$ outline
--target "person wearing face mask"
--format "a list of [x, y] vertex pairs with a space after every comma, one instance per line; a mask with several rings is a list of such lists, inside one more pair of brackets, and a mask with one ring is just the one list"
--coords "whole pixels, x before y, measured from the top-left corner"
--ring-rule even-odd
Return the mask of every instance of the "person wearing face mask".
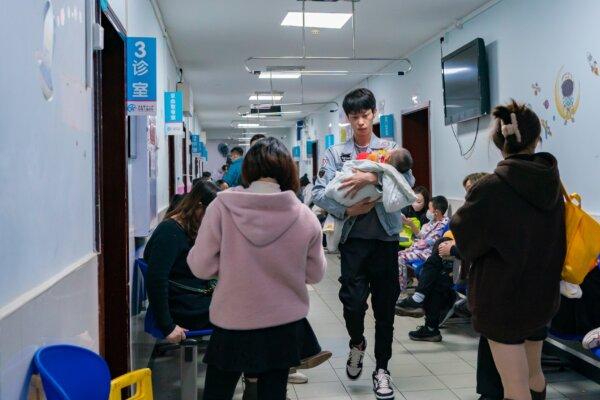
[[421, 227], [428, 223], [429, 221], [426, 214], [428, 209], [426, 205], [428, 205], [430, 200], [430, 195], [428, 190], [422, 186], [418, 186], [413, 189], [417, 199], [410, 205], [405, 207], [401, 210], [403, 218], [403, 224], [404, 228], [400, 233], [400, 247], [405, 248], [410, 247], [413, 243], [414, 237], [419, 234]]
[[400, 268], [406, 268], [412, 263], [418, 261], [426, 261], [431, 255], [436, 241], [442, 236], [448, 225], [449, 219], [445, 215], [448, 208], [448, 200], [443, 196], [436, 196], [431, 199], [426, 215], [429, 222], [424, 225], [416, 237], [417, 240], [408, 249], [400, 251], [398, 257]]

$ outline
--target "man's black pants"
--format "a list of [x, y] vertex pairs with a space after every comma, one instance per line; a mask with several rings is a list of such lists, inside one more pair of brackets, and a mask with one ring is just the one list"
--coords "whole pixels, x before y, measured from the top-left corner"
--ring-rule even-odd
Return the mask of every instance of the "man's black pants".
[[351, 339], [351, 344], [359, 344], [363, 341], [365, 312], [368, 308], [367, 299], [370, 293], [375, 321], [375, 353], [377, 368], [387, 369], [388, 362], [391, 357], [391, 350], [393, 338], [393, 328], [395, 312], [395, 305], [400, 292], [399, 282], [398, 261], [399, 242], [359, 239], [348, 239], [344, 244], [340, 244], [341, 262], [341, 275], [340, 280], [341, 286], [339, 297], [343, 305], [346, 327]]

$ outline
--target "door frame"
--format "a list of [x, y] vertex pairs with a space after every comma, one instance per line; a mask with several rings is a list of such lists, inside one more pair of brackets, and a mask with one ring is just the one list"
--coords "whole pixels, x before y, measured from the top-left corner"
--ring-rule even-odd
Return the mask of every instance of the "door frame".
[[[127, 165], [128, 161], [127, 146], [127, 122], [125, 109], [126, 51], [126, 32], [110, 6], [103, 12], [96, 1], [94, 21], [105, 28], [105, 38], [108, 29], [113, 30], [122, 41], [123, 50], [122, 59], [122, 75], [116, 78], [118, 82], [110, 87], [104, 87], [103, 60], [105, 52], [93, 51], [94, 111], [94, 165], [95, 187], [95, 246], [98, 258], [99, 351], [107, 362], [112, 376], [117, 376], [129, 371], [130, 360], [129, 279], [129, 230]], [[110, 90], [120, 98], [122, 92], [122, 102], [103, 101], [104, 89]], [[121, 137], [114, 140], [115, 146], [107, 144], [115, 138], [107, 136], [107, 132], [117, 132]], [[121, 190], [115, 191], [105, 188], [108, 183], [118, 183]], [[121, 104], [121, 110], [112, 108], [115, 104]], [[120, 266], [120, 268], [107, 268], [109, 264]], [[115, 119], [105, 118], [104, 111]], [[111, 220], [110, 227], [105, 221]], [[122, 128], [118, 120], [122, 118]]]
[[401, 111], [401, 137], [402, 145], [404, 145], [405, 132], [404, 127], [404, 117], [414, 113], [423, 111], [427, 109], [427, 123], [428, 149], [429, 157], [428, 161], [429, 167], [429, 177], [430, 187], [426, 189], [428, 189], [430, 193], [433, 193], [433, 167], [432, 146], [431, 123], [431, 112], [430, 101], [425, 101], [427, 102], [419, 103], [412, 107], [402, 110]]

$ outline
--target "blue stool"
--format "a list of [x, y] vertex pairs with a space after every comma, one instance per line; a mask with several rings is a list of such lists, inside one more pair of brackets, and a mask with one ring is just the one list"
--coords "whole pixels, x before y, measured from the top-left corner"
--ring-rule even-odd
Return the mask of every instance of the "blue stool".
[[[209, 336], [213, 333], [213, 329], [188, 331], [186, 334], [186, 339], [178, 344], [166, 344], [162, 346], [163, 351], [166, 349], [180, 348], [181, 396], [181, 400], [189, 400], [197, 398], [197, 390], [198, 360], [197, 349], [200, 341], [195, 339], [201, 339]], [[164, 335], [158, 327], [152, 310], [152, 306], [150, 303], [145, 313], [144, 328], [145, 332], [160, 340], [164, 339]], [[136, 259], [135, 263], [135, 267], [139, 269], [145, 282], [149, 265], [142, 259]]]

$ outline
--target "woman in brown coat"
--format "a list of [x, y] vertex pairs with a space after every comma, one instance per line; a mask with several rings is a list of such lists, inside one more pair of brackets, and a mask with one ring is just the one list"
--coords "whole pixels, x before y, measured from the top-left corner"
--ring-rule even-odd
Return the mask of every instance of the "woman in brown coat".
[[534, 111], [513, 101], [507, 105], [496, 107], [492, 113], [497, 122], [491, 137], [506, 159], [499, 163], [494, 173], [479, 181], [467, 195], [465, 204], [452, 219], [450, 228], [454, 234], [460, 254], [472, 263], [469, 280], [469, 303], [472, 309], [474, 328], [488, 339], [504, 388], [505, 398], [515, 400], [545, 399], [545, 380], [541, 368], [541, 354], [542, 344], [547, 335], [547, 325], [557, 310], [559, 303], [559, 283], [566, 250], [564, 207], [556, 158], [547, 153], [534, 153], [540, 139], [540, 121]]

